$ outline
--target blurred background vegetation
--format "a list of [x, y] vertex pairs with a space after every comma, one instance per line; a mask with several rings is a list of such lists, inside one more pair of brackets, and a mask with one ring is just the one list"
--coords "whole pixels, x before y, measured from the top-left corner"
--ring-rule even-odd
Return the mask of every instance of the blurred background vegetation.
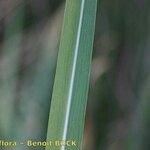
[[[98, 0], [98, 5], [96, 29], [92, 65], [90, 85], [83, 146], [82, 150], [150, 150], [150, 134], [149, 130], [150, 124], [150, 52], [150, 0]], [[2, 0], [0, 2], [0, 139], [11, 139], [20, 141], [28, 139], [33, 139], [46, 140], [46, 135], [50, 102], [53, 86], [59, 41], [63, 18], [64, 6], [65, 2], [61, 0]], [[28, 148], [22, 146], [14, 149], [28, 150]]]

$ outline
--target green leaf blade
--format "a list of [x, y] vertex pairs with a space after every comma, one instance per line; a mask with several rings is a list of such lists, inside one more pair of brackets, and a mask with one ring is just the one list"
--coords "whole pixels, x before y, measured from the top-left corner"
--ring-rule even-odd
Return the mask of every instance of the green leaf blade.
[[[51, 108], [50, 113], [48, 130], [47, 139], [52, 140], [76, 140], [78, 145], [77, 147], [72, 147], [72, 149], [79, 149], [81, 144], [82, 137], [84, 125], [84, 121], [86, 105], [88, 88], [89, 80], [89, 75], [92, 53], [93, 42], [95, 25], [96, 11], [96, 0], [67, 0], [66, 7], [64, 23], [60, 45], [55, 81], [53, 92]], [[61, 145], [60, 147], [46, 147], [47, 150], [57, 149], [62, 150], [69, 148]]]

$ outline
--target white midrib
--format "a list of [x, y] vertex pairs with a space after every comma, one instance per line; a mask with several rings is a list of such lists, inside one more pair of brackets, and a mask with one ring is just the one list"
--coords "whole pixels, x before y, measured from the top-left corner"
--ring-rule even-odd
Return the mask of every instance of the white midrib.
[[[69, 85], [70, 89], [69, 87], [68, 99], [65, 115], [65, 121], [63, 131], [63, 135], [62, 140], [66, 140], [68, 127], [69, 119], [70, 111], [71, 107], [71, 103], [73, 90], [74, 83], [75, 73], [76, 68], [77, 60], [79, 49], [80, 39], [81, 35], [82, 23], [84, 11], [85, 0], [82, 0], [80, 13], [79, 24], [78, 23], [77, 37], [76, 41], [75, 50], [74, 56], [72, 69], [71, 73], [71, 77]], [[65, 150], [65, 146], [61, 146], [61, 150]]]

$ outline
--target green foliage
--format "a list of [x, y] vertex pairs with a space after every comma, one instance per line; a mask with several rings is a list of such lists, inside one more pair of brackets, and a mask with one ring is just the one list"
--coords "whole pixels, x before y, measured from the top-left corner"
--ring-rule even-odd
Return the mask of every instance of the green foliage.
[[[68, 128], [66, 138], [76, 138], [79, 147], [84, 135], [83, 150], [150, 150], [149, 139], [149, 132], [150, 120], [149, 113], [150, 65], [150, 51], [149, 53], [150, 46], [149, 42], [150, 36], [150, 21], [149, 17], [150, 11], [149, 7], [150, 5], [150, 0], [98, 0], [98, 6], [94, 47], [89, 95], [85, 132], [82, 136], [84, 121], [89, 71], [94, 30], [96, 0], [85, 0], [85, 5], [83, 13], [83, 22], [80, 34], [78, 58], [75, 60], [75, 48], [77, 41], [77, 31], [79, 28], [79, 20], [81, 12], [81, 0], [67, 0], [67, 5], [62, 35], [57, 67], [52, 106], [51, 107], [49, 124], [48, 121], [51, 98], [57, 59], [58, 46], [63, 15], [63, 0], [31, 0], [33, 1], [19, 0], [11, 1], [1, 0], [0, 3], [0, 99], [0, 138], [9, 140], [26, 141], [26, 139], [40, 140], [46, 141], [47, 127], [49, 125], [48, 137], [62, 138], [64, 126], [65, 112], [68, 100], [68, 95], [70, 88], [73, 64], [74, 61], [76, 65], [74, 76], [72, 92], [71, 105], [68, 121]], [[24, 150], [29, 149], [22, 145], [19, 147], [15, 147], [14, 150]], [[36, 147], [31, 149], [43, 150], [45, 147]]]
[[[57, 139], [62, 140], [72, 139], [77, 141], [77, 147], [72, 147], [72, 149], [79, 149], [81, 144], [82, 136], [83, 132], [86, 103], [89, 83], [89, 74], [91, 62], [92, 50], [93, 41], [96, 10], [96, 0], [75, 0], [77, 1], [71, 0], [67, 0], [66, 5], [66, 9], [65, 13], [63, 29], [60, 44], [58, 59], [53, 92], [48, 129], [47, 139], [53, 140]], [[54, 149], [70, 149], [67, 147], [60, 146], [62, 147], [56, 148], [57, 147], [51, 148], [47, 147], [47, 150]]]

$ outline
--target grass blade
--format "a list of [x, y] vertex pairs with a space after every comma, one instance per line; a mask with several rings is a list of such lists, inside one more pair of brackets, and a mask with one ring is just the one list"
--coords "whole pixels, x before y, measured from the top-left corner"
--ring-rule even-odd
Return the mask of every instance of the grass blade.
[[[89, 74], [89, 70], [91, 62], [92, 50], [94, 33], [96, 10], [96, 0], [67, 0], [66, 4], [66, 8], [63, 29], [60, 44], [56, 73], [51, 106], [49, 121], [48, 127], [47, 140], [73, 140], [77, 141], [77, 147], [74, 148], [78, 150], [81, 144], [83, 130], [86, 104], [88, 87]], [[47, 147], [46, 150], [58, 149], [60, 150], [69, 149], [69, 148], [63, 145], [59, 147]]]

